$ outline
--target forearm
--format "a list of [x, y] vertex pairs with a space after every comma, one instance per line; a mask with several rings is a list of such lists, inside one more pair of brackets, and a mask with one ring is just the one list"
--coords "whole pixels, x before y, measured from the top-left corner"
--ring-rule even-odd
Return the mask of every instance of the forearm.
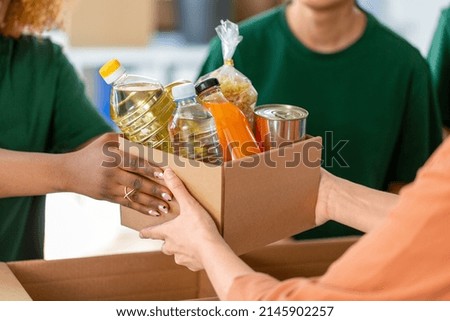
[[[318, 211], [326, 211], [328, 218], [366, 232], [377, 226], [397, 203], [398, 199], [398, 195], [376, 190], [336, 177], [323, 170], [319, 194]], [[222, 238], [217, 237], [211, 240], [206, 239], [202, 245], [201, 260], [203, 266], [207, 272], [219, 298], [224, 299], [228, 293], [233, 283], [237, 277], [254, 273], [252, 269], [238, 257], [234, 253], [228, 246]], [[327, 208], [320, 208], [324, 206]]]
[[320, 187], [327, 190], [326, 210], [330, 219], [365, 232], [369, 231], [385, 218], [390, 211], [397, 203], [398, 199], [398, 195], [372, 189], [326, 173], [327, 177], [324, 185]]
[[201, 259], [202, 263], [215, 290], [220, 299], [224, 300], [236, 277], [254, 273], [254, 271], [233, 252], [221, 237], [214, 241], [208, 242], [202, 246]]
[[0, 149], [0, 180], [3, 184], [0, 184], [0, 198], [20, 196], [41, 195], [49, 193], [61, 191], [63, 189], [64, 177], [64, 155], [37, 153], [12, 151], [3, 149]]

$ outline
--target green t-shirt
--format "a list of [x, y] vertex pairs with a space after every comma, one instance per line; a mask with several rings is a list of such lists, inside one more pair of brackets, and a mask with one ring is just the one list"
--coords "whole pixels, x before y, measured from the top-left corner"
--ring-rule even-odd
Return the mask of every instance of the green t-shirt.
[[446, 127], [450, 128], [450, 8], [449, 8], [442, 11], [432, 42], [428, 55], [428, 61], [430, 65], [433, 80], [437, 92], [443, 118], [443, 122]]
[[[409, 182], [413, 180], [418, 169], [441, 142], [441, 122], [432, 87], [429, 69], [426, 62], [417, 50], [400, 37], [382, 25], [372, 16], [367, 13], [367, 26], [361, 38], [348, 48], [334, 54], [323, 54], [311, 51], [300, 42], [289, 29], [285, 16], [285, 6], [283, 5], [240, 24], [240, 34], [244, 37], [233, 56], [235, 67], [250, 79], [259, 94], [257, 104], [279, 103], [301, 106], [308, 110], [307, 133], [324, 138], [323, 162], [322, 166], [337, 176], [377, 189], [386, 189], [389, 182]], [[323, 226], [301, 234], [303, 238], [327, 237], [353, 234], [357, 231], [330, 221]], [[209, 55], [201, 71], [200, 76], [219, 67], [223, 64], [220, 40], [216, 37], [211, 43]]]
[[[27, 36], [16, 40], [0, 36], [0, 148], [11, 150], [31, 152], [58, 153], [72, 150], [94, 137], [111, 130], [86, 97], [83, 84], [79, 80], [75, 71], [63, 54], [61, 48], [46, 40]], [[45, 196], [0, 198], [0, 261], [43, 258]]]

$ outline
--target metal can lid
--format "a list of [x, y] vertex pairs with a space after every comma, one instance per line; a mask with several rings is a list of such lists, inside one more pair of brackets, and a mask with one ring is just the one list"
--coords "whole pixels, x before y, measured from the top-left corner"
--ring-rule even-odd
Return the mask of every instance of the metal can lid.
[[277, 120], [281, 121], [296, 120], [307, 118], [308, 112], [304, 109], [300, 107], [291, 105], [277, 104], [270, 104], [268, 105], [263, 105], [256, 107], [255, 114], [261, 117], [271, 120]]

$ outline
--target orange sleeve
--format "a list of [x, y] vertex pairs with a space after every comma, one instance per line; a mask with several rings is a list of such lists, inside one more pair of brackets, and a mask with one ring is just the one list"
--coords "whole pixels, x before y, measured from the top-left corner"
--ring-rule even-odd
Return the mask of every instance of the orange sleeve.
[[416, 181], [403, 189], [398, 204], [387, 218], [375, 229], [364, 236], [339, 259], [334, 263], [322, 277], [314, 279], [296, 278], [281, 282], [265, 274], [256, 273], [236, 278], [226, 298], [230, 300], [450, 300], [450, 142], [448, 138], [418, 173]]

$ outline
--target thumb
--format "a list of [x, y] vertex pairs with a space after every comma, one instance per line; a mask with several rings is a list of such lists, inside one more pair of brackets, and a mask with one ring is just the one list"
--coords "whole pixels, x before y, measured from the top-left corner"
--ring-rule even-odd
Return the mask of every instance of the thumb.
[[164, 180], [167, 186], [172, 192], [177, 200], [180, 204], [186, 203], [191, 201], [195, 201], [195, 200], [187, 190], [184, 185], [183, 183], [173, 171], [173, 170], [169, 168], [164, 171]]
[[165, 240], [166, 236], [165, 232], [164, 231], [164, 226], [165, 222], [163, 224], [155, 226], [148, 227], [143, 229], [139, 232], [139, 237], [144, 239], [148, 239], [148, 238], [156, 240]]

